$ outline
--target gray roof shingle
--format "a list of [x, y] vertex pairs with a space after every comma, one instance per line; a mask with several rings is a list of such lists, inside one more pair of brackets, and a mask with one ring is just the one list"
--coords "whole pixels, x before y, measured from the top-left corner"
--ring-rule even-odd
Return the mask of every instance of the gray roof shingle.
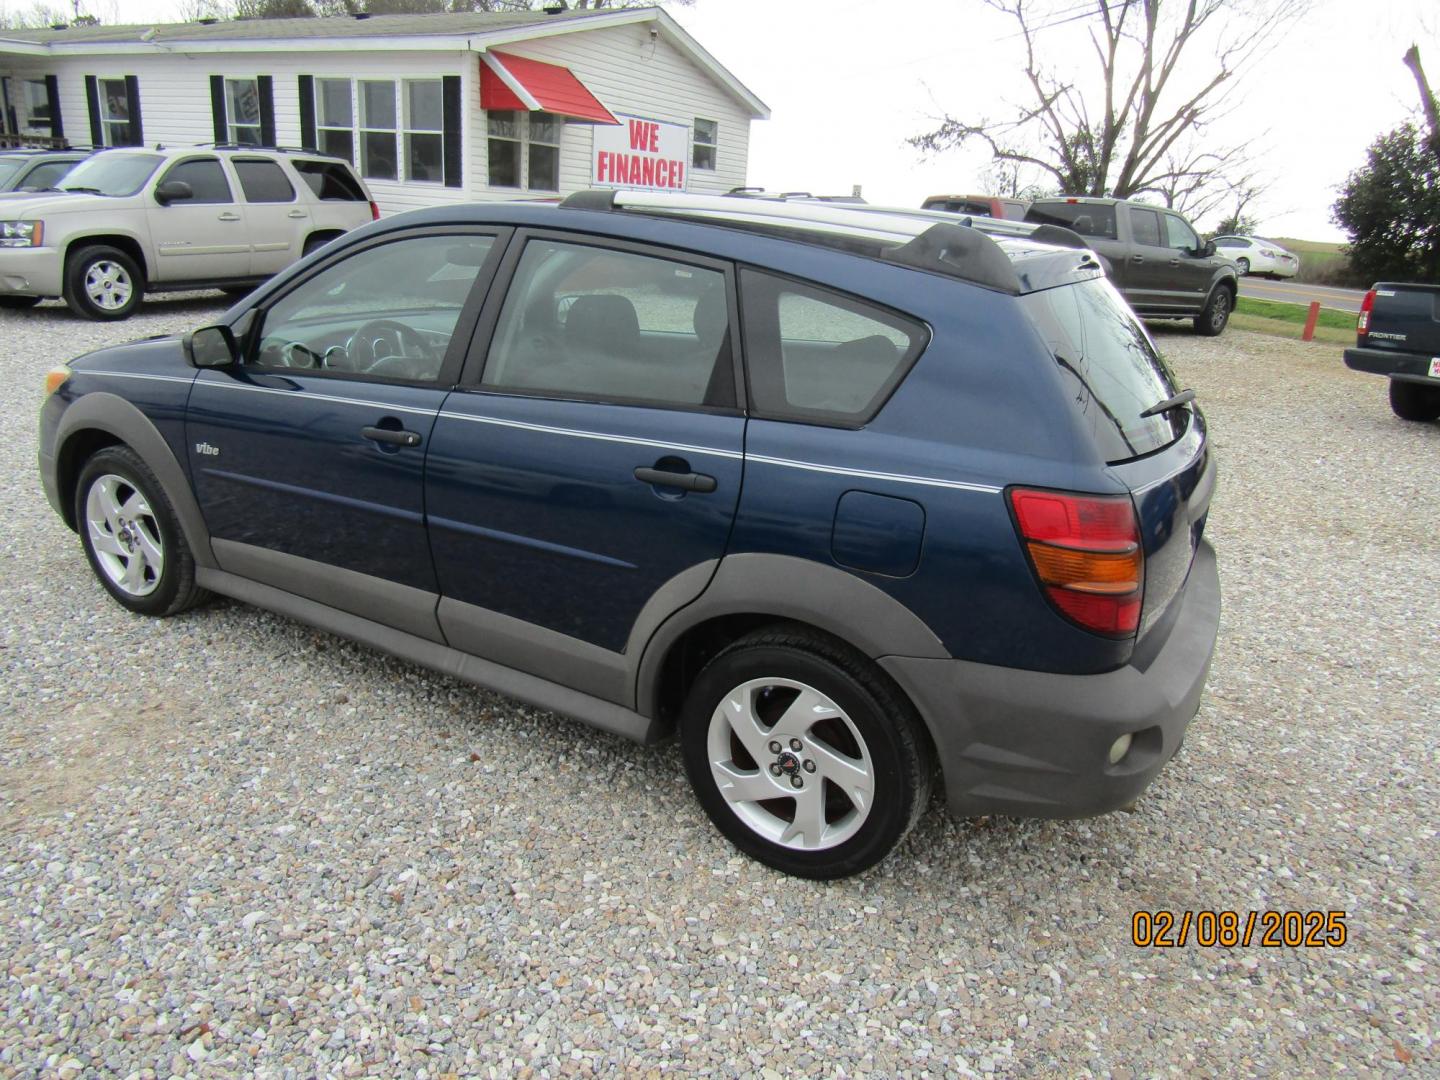
[[156, 31], [151, 42], [285, 40], [331, 38], [361, 38], [463, 35], [589, 18], [613, 13], [614, 9], [597, 11], [570, 11], [552, 15], [541, 11], [509, 13], [453, 13], [376, 15], [358, 19], [351, 16], [303, 18], [224, 20], [208, 25], [200, 23], [155, 23], [107, 26], [74, 26], [63, 30], [41, 29], [0, 29], [0, 44], [4, 39], [42, 45], [61, 44], [138, 43], [145, 32]]

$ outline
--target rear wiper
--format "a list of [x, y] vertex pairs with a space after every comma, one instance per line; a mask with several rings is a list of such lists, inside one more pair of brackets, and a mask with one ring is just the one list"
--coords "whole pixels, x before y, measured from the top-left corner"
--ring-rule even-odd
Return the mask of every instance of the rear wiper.
[[1181, 391], [1172, 397], [1162, 401], [1141, 412], [1139, 417], [1144, 418], [1163, 414], [1188, 403], [1196, 399], [1196, 391], [1192, 389], [1187, 389]]

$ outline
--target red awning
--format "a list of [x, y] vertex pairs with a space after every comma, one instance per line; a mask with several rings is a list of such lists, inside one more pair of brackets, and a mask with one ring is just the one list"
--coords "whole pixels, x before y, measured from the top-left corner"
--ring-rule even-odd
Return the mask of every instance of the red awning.
[[490, 51], [481, 55], [481, 106], [487, 110], [543, 111], [557, 114], [570, 119], [600, 124], [619, 124], [615, 118], [567, 68], [509, 54]]

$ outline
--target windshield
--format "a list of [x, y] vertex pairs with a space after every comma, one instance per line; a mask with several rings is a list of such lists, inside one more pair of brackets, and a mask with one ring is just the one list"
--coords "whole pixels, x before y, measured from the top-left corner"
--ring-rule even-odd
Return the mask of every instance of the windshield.
[[0, 185], [2, 185], [17, 173], [23, 164], [23, 159], [0, 157]]
[[1021, 299], [1064, 374], [1072, 403], [1089, 427], [1110, 464], [1141, 456], [1168, 446], [1185, 431], [1190, 416], [1184, 407], [1147, 417], [1140, 414], [1177, 394], [1177, 385], [1143, 327], [1108, 280], [1100, 278], [1030, 294]]
[[82, 162], [66, 175], [60, 187], [65, 191], [79, 191], [117, 197], [133, 195], [141, 189], [163, 160], [159, 155], [144, 153], [112, 153], [101, 154]]

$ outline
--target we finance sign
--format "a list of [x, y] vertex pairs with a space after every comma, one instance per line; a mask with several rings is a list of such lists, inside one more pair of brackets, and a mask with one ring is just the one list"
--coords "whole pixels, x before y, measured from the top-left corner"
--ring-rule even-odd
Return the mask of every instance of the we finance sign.
[[689, 132], [686, 126], [621, 115], [619, 125], [595, 126], [594, 131], [593, 181], [596, 186], [635, 188], [657, 190], [685, 190], [687, 166], [689, 159]]

